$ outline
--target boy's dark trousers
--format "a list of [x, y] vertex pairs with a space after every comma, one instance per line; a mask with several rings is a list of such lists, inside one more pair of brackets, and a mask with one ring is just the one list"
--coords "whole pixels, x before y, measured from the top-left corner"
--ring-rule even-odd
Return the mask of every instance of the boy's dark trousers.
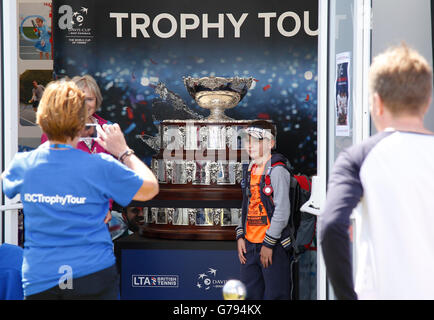
[[290, 260], [288, 252], [284, 250], [282, 246], [278, 243], [273, 249], [272, 264], [265, 268], [262, 265], [260, 258], [260, 254], [262, 243], [252, 243], [245, 239], [246, 249], [246, 263], [241, 265], [241, 280], [246, 287], [247, 293], [247, 300], [290, 300], [291, 283]]

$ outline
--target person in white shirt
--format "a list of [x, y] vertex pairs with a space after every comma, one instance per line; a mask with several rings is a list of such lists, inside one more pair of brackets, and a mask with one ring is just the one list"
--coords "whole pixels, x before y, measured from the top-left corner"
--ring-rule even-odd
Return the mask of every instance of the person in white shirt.
[[[328, 191], [325, 207], [320, 217], [320, 239], [328, 275], [337, 299], [434, 299], [434, 184], [434, 134], [424, 126], [424, 117], [430, 105], [432, 96], [432, 69], [421, 55], [405, 45], [390, 49], [374, 58], [370, 70], [371, 116], [376, 127], [379, 132], [360, 144], [349, 148], [340, 153], [328, 182]], [[356, 227], [356, 277], [354, 285], [351, 246], [349, 236], [350, 216], [360, 201], [362, 207], [355, 211]]]

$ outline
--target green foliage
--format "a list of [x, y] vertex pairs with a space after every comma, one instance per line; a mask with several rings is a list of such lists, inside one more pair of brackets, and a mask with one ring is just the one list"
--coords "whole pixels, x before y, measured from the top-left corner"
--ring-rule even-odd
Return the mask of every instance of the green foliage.
[[34, 29], [33, 27], [23, 27], [23, 32], [26, 37], [30, 39], [38, 39], [38, 36], [35, 34]]

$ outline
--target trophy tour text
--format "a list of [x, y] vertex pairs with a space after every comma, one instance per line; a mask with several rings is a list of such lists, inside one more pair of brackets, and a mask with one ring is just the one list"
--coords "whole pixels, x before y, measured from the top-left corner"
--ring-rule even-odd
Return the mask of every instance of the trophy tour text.
[[[109, 16], [116, 25], [116, 37], [120, 38], [125, 37], [138, 38], [136, 37], [150, 38], [154, 35], [160, 38], [169, 38], [174, 36], [179, 32], [180, 38], [187, 38], [189, 32], [198, 29], [202, 31], [202, 38], [208, 38], [210, 29], [217, 30], [218, 38], [225, 38], [225, 20], [229, 21], [231, 26], [230, 36], [236, 38], [240, 38], [242, 32], [242, 28], [249, 14], [244, 12], [239, 18], [230, 13], [219, 13], [215, 20], [210, 19], [208, 14], [203, 14], [199, 16], [195, 14], [181, 13], [178, 20], [172, 15], [168, 13], [163, 13], [156, 15], [153, 19], [148, 15], [144, 13], [131, 13], [111, 12]], [[302, 17], [293, 11], [288, 11], [279, 15], [275, 12], [262, 13], [258, 13], [257, 18], [263, 23], [264, 31], [263, 35], [267, 38], [271, 36], [271, 24], [276, 24], [278, 32], [285, 37], [292, 37], [298, 34], [302, 28], [308, 36], [318, 36], [318, 30], [312, 30], [309, 23], [310, 12], [305, 10]], [[165, 23], [166, 28], [162, 29], [160, 25]]]

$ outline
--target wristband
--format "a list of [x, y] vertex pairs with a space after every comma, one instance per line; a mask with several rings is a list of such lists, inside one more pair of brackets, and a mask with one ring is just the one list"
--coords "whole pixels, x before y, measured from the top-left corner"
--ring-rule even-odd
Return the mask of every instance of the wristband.
[[135, 153], [134, 152], [132, 149], [128, 149], [124, 152], [118, 157], [119, 161], [123, 163], [125, 158]]

